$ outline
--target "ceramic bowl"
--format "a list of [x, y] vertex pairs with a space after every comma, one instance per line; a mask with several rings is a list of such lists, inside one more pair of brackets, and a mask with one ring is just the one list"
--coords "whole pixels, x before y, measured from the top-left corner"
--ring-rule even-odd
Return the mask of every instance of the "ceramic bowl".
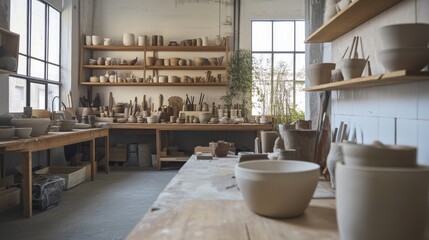
[[264, 216], [276, 218], [287, 218], [296, 217], [302, 215], [309, 204], [316, 188], [318, 182], [320, 165], [314, 163], [299, 161], [271, 160], [253, 160], [255, 161], [242, 162], [236, 165], [235, 170], [235, 175], [238, 186], [248, 207], [256, 213]]
[[59, 131], [73, 131], [74, 127], [75, 127], [76, 121], [74, 120], [61, 120], [59, 124], [60, 128], [59, 127]]
[[208, 61], [208, 59], [200, 57], [196, 57], [192, 60], [194, 60], [194, 65], [197, 66], [201, 66], [205, 65]]
[[212, 113], [210, 112], [201, 112], [203, 113], [199, 113], [199, 122], [202, 123], [206, 123], [210, 122], [211, 116], [212, 118]]
[[172, 75], [174, 76], [170, 76], [168, 80], [169, 83], [179, 83], [180, 81], [180, 77], [176, 76]]
[[340, 239], [424, 239], [425, 228], [428, 224], [427, 220], [428, 207], [429, 171], [429, 167], [401, 168], [367, 167], [351, 166], [338, 162], [336, 166], [336, 208]]
[[388, 49], [379, 51], [378, 55], [383, 65], [387, 71], [405, 70], [414, 71], [419, 71], [426, 66], [429, 62], [429, 48], [400, 48], [396, 49]]
[[315, 86], [328, 83], [331, 81], [331, 71], [335, 68], [336, 64], [334, 63], [319, 63], [317, 64], [310, 64], [306, 69], [306, 73], [309, 80], [309, 87]]
[[343, 59], [341, 63], [341, 72], [345, 80], [361, 77], [367, 62], [366, 59]]
[[154, 66], [155, 64], [155, 58], [153, 57], [149, 57], [149, 56], [145, 58], [145, 62], [146, 66]]
[[415, 147], [395, 145], [391, 145], [377, 146], [373, 145], [353, 144], [345, 144], [347, 143], [341, 145], [343, 154], [344, 163], [349, 166], [393, 167], [416, 167], [417, 165], [416, 158], [417, 154], [417, 150]]
[[11, 126], [0, 126], [0, 141], [5, 141], [10, 140], [14, 137], [15, 133], [15, 128]]
[[146, 118], [148, 124], [149, 123], [157, 123], [157, 116], [150, 116]]
[[168, 81], [168, 76], [166, 75], [158, 75], [158, 82], [161, 83], [167, 83]]
[[179, 61], [182, 59], [178, 58], [170, 58], [170, 65], [173, 66], [178, 66], [179, 65]]
[[92, 35], [92, 45], [96, 46], [101, 44], [103, 40], [104, 39], [100, 36], [94, 35]]
[[3, 114], [5, 115], [0, 115], [0, 126], [11, 126], [11, 121], [14, 117], [14, 116], [7, 114]]
[[23, 118], [19, 119], [12, 119], [11, 121], [13, 126], [17, 128], [26, 128], [24, 127], [32, 128], [31, 136], [34, 137], [38, 137], [42, 135], [47, 134], [51, 121], [51, 119], [47, 118], [30, 118], [26, 119]]
[[97, 65], [97, 59], [89, 59], [89, 65]]
[[90, 78], [90, 82], [99, 82], [100, 81], [98, 76], [91, 76]]
[[413, 48], [415, 47], [420, 48], [424, 48], [428, 47], [429, 39], [429, 24], [417, 23], [411, 23], [407, 24], [399, 24], [384, 26], [379, 29], [379, 34], [384, 46], [386, 49], [401, 48]]
[[137, 63], [138, 59], [138, 57], [134, 58], [136, 59], [131, 59], [126, 61], [128, 65], [135, 65]]
[[15, 134], [17, 138], [21, 139], [25, 139], [30, 138], [31, 132], [32, 132], [32, 128], [15, 128]]

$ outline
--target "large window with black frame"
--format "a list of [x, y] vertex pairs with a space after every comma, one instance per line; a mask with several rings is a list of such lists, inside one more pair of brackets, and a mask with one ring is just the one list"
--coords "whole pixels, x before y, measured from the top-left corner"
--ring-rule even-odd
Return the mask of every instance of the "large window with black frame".
[[251, 41], [253, 61], [253, 74], [252, 115], [275, 115], [284, 114], [291, 110], [303, 115], [305, 108], [305, 94], [303, 90], [305, 83], [305, 47], [304, 43], [305, 33], [305, 24], [303, 20], [253, 20], [251, 26]]
[[[20, 35], [18, 67], [17, 74], [11, 74], [9, 77], [9, 112], [22, 112], [24, 106], [30, 106], [34, 109], [46, 109], [51, 108], [50, 103], [55, 96], [59, 96], [61, 83], [60, 74], [60, 63], [61, 13], [56, 9], [44, 1], [34, 0], [14, 0], [10, 2], [10, 30]], [[60, 104], [58, 103], [53, 110], [58, 110]]]

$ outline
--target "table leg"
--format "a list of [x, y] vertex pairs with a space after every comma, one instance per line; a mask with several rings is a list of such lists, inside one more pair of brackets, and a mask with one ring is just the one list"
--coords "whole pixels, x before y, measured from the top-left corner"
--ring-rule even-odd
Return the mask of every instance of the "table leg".
[[5, 177], [6, 173], [5, 164], [4, 158], [4, 154], [0, 154], [0, 161], [1, 175], [0, 175], [2, 178]]
[[22, 186], [23, 206], [23, 213], [24, 217], [31, 217], [32, 215], [32, 153], [33, 152], [29, 151], [27, 152], [23, 152], [22, 155], [22, 167], [23, 179]]
[[95, 139], [93, 139], [89, 141], [90, 145], [89, 147], [89, 151], [91, 167], [91, 181], [94, 181], [95, 179], [96, 169], [95, 152]]
[[156, 162], [158, 171], [159, 170], [161, 170], [161, 163], [160, 159], [161, 147], [161, 139], [160, 130], [156, 129], [156, 148], [157, 160]]
[[109, 146], [110, 142], [109, 137], [108, 135], [104, 137], [104, 143], [105, 149], [104, 147], [104, 152], [105, 158], [104, 156], [105, 162], [105, 171], [107, 175], [109, 172], [109, 161], [110, 157], [109, 155], [110, 149], [109, 151], [110, 145]]

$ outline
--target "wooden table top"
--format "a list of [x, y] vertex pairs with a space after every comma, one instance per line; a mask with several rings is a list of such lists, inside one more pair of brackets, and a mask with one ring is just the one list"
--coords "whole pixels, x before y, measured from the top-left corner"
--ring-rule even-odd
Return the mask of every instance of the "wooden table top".
[[139, 123], [107, 123], [106, 125], [113, 129], [146, 129], [167, 130], [165, 131], [172, 130], [195, 131], [200, 131], [204, 130], [211, 131], [247, 131], [268, 130], [272, 130], [272, 124], [211, 124], [189, 124], [167, 123], [145, 124]]
[[303, 216], [290, 219], [273, 219], [260, 216], [254, 213], [248, 208], [236, 186], [234, 175], [234, 167], [237, 162], [237, 156], [211, 160], [196, 160], [195, 156], [192, 156], [159, 196], [151, 208], [128, 236], [127, 239], [184, 239], [188, 240], [197, 239], [333, 239], [339, 239], [336, 217], [335, 199], [313, 199]]

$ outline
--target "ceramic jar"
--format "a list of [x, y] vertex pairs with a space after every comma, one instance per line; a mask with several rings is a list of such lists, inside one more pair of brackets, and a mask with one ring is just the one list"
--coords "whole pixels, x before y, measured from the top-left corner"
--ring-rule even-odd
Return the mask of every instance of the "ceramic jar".
[[85, 35], [85, 45], [90, 46], [92, 45], [92, 36], [91, 35], [87, 35], [86, 37]]
[[143, 35], [138, 36], [138, 46], [146, 46], [147, 44], [147, 35]]
[[208, 46], [208, 38], [209, 37], [206, 36], [202, 37], [202, 46]]
[[222, 40], [220, 36], [221, 35], [216, 35], [215, 41], [215, 45], [217, 46], [221, 46], [222, 44]]
[[209, 112], [203, 112], [199, 114], [199, 119], [200, 123], [208, 123], [210, 120], [212, 116], [213, 115]]
[[106, 46], [112, 45], [111, 44], [111, 39], [109, 38], [104, 38], [104, 43], [102, 43]]
[[92, 45], [97, 46], [95, 45], [100, 45], [102, 42], [102, 38], [101, 36], [93, 35], [92, 38]]
[[264, 153], [273, 152], [274, 146], [274, 144], [278, 136], [278, 133], [275, 131], [261, 131], [261, 143], [262, 149], [261, 147], [262, 153]]
[[135, 44], [135, 35], [131, 33], [124, 33], [123, 36], [123, 42], [124, 46], [134, 46]]
[[217, 141], [219, 142], [210, 142], [209, 145], [212, 151], [212, 154], [217, 157], [226, 157], [228, 154], [230, 143], [222, 141]]

